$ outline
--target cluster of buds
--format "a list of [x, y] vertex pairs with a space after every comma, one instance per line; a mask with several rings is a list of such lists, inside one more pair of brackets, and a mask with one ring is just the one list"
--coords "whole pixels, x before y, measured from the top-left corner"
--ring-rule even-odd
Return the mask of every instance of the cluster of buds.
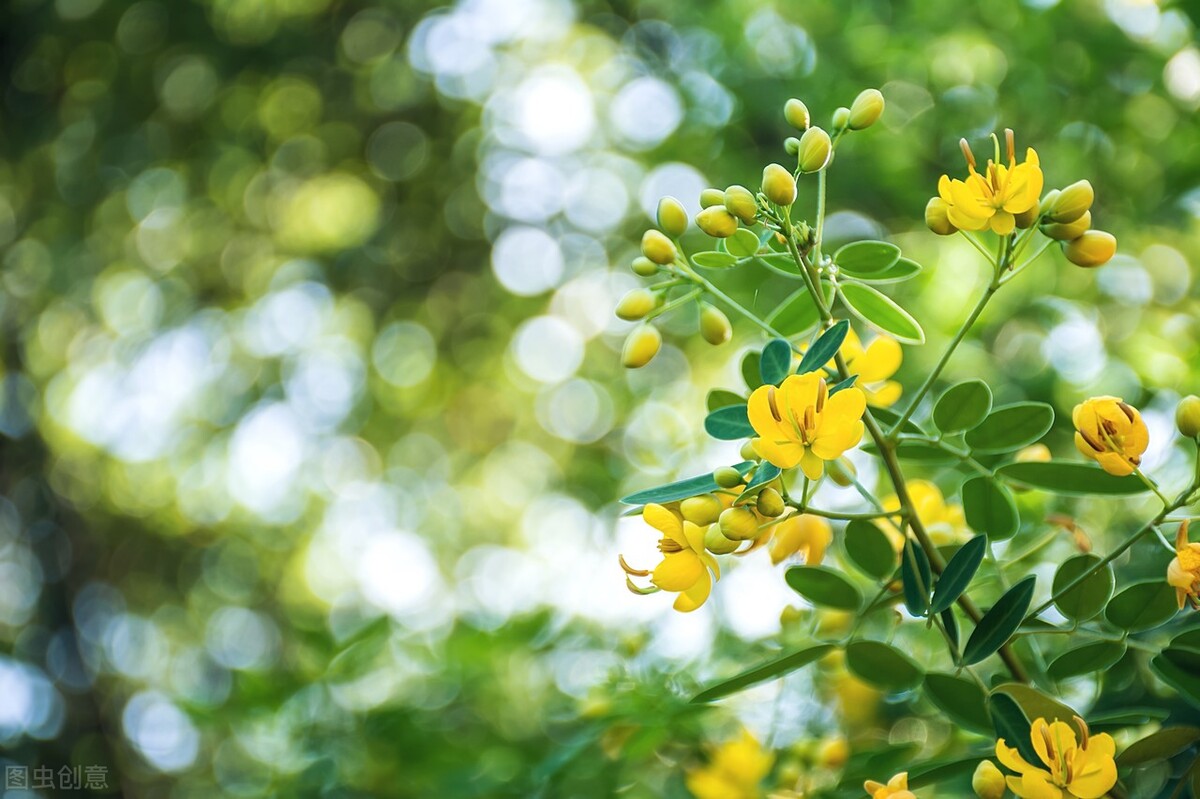
[[791, 98], [784, 105], [784, 117], [788, 124], [801, 133], [800, 137], [788, 137], [784, 142], [786, 152], [797, 157], [797, 171], [802, 174], [815, 173], [827, 167], [833, 158], [833, 139], [847, 132], [864, 130], [875, 124], [883, 113], [885, 102], [882, 94], [876, 89], [866, 89], [858, 95], [849, 108], [841, 107], [834, 112], [832, 119], [833, 136], [820, 127], [811, 125], [811, 116], [807, 107], [800, 99]]
[[1116, 239], [1111, 233], [1091, 228], [1092, 218], [1091, 209], [1094, 199], [1094, 191], [1089, 181], [1080, 180], [1061, 190], [1051, 190], [1041, 203], [1040, 226], [1041, 232], [1049, 238], [1062, 242], [1064, 254], [1068, 260], [1079, 266], [1089, 268], [1102, 265], [1112, 258], [1116, 250]]

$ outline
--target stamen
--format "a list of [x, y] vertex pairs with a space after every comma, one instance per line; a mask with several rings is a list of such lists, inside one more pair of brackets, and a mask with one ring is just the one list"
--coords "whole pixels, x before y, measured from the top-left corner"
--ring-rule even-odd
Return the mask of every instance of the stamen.
[[1006, 128], [1005, 131], [1005, 136], [1008, 156], [1010, 167], [1015, 165], [1015, 136], [1012, 129]]
[[1107, 436], [1114, 437], [1117, 435], [1117, 429], [1115, 423], [1110, 420], [1104, 419], [1101, 423], [1102, 430]]
[[645, 577], [650, 575], [650, 571], [631, 568], [624, 559], [623, 555], [619, 555], [619, 562], [621, 567], [626, 574], [634, 576]]
[[658, 546], [659, 551], [666, 554], [676, 553], [682, 551], [683, 547], [673, 539], [669, 538], [664, 538], [659, 541]]
[[776, 390], [773, 386], [768, 389], [767, 395], [768, 405], [774, 419], [778, 422], [782, 422], [783, 420], [776, 401]]
[[828, 397], [828, 387], [824, 378], [820, 378], [818, 384], [818, 389], [815, 409], [817, 413], [821, 413]]
[[1126, 416], [1130, 422], [1134, 421], [1136, 413], [1132, 407], [1123, 402], [1117, 402], [1118, 406]]
[[1180, 523], [1177, 534], [1176, 543], [1176, 550], [1182, 550], [1188, 545], [1189, 541], [1188, 528], [1190, 520], [1186, 519]]
[[1106, 448], [1096, 441], [1087, 433], [1081, 430], [1079, 432], [1084, 441], [1094, 450], [1098, 453], [1106, 452]]
[[[816, 424], [816, 410], [811, 406], [805, 408], [804, 412], [803, 429], [806, 434], [810, 433], [815, 430]], [[807, 434], [806, 436], [806, 444], [807, 442]]]
[[626, 587], [634, 594], [643, 596], [656, 593], [662, 589], [652, 585], [644, 588], [637, 587], [627, 576], [626, 581]]
[[965, 159], [969, 167], [970, 171], [974, 172], [976, 169], [976, 161], [972, 152], [966, 139], [962, 138], [960, 141], [960, 147], [963, 153]]
[[1089, 738], [1089, 729], [1084, 719], [1078, 716], [1073, 716], [1074, 720], [1080, 731], [1081, 741], [1079, 746], [1083, 749], [1087, 749]]

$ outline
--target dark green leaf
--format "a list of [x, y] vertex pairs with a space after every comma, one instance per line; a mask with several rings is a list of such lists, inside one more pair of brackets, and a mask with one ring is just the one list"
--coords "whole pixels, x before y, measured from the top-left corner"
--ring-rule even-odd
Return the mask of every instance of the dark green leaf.
[[733, 266], [737, 263], [737, 258], [729, 253], [714, 251], [706, 251], [697, 253], [691, 256], [692, 263], [698, 267], [707, 268], [727, 268]]
[[981, 380], [973, 379], [958, 383], [946, 390], [936, 402], [932, 413], [934, 422], [943, 433], [954, 433], [971, 429], [978, 425], [986, 418], [992, 407], [992, 394], [990, 388]]
[[725, 240], [725, 246], [728, 253], [739, 258], [745, 258], [756, 254], [760, 246], [759, 238], [751, 231], [742, 228], [736, 231], [733, 236]]
[[788, 673], [814, 662], [835, 649], [831, 644], [819, 644], [776, 659], [742, 672], [734, 677], [715, 684], [696, 695], [691, 701], [695, 703], [707, 703], [738, 692], [753, 685]]
[[857, 375], [851, 375], [851, 376], [832, 385], [828, 390], [828, 395], [832, 396], [845, 389], [852, 387], [857, 381]]
[[760, 357], [759, 367], [761, 380], [763, 385], [778, 385], [791, 372], [792, 358], [792, 349], [790, 343], [783, 339], [773, 339], [764, 348]]
[[704, 426], [709, 435], [719, 440], [736, 440], [754, 436], [755, 432], [749, 421], [747, 407], [744, 403], [720, 408], [708, 414], [705, 419]]
[[957, 659], [960, 641], [957, 621], [954, 615], [953, 608], [947, 608], [940, 612], [939, 616], [944, 627], [951, 647], [953, 656]]
[[1200, 740], [1200, 727], [1180, 725], [1163, 728], [1130, 745], [1116, 757], [1118, 767], [1123, 768], [1171, 758]]
[[1106, 669], [1116, 663], [1126, 652], [1125, 644], [1114, 641], [1101, 641], [1086, 644], [1064, 652], [1052, 661], [1047, 670], [1048, 675], [1055, 680], [1061, 680]]
[[[789, 337], [794, 337], [804, 334], [816, 327], [820, 320], [819, 314], [810, 294], [806, 288], [800, 288], [781, 302], [767, 317], [766, 322], [780, 334]], [[827, 306], [833, 300], [833, 285], [823, 281], [822, 286]]]
[[966, 643], [963, 653], [963, 662], [967, 665], [977, 663], [995, 652], [1005, 644], [1020, 624], [1029, 606], [1037, 579], [1032, 575], [1023, 579], [1007, 591], [988, 611], [979, 622]]
[[[883, 408], [871, 408], [870, 413], [886, 429], [892, 429], [900, 419], [900, 414], [892, 410]], [[921, 435], [928, 435], [925, 431], [910, 418], [905, 423], [900, 432]]]
[[1165, 720], [1170, 714], [1169, 709], [1150, 707], [1124, 707], [1105, 711], [1093, 712], [1089, 714], [1088, 722], [1091, 729], [1098, 732], [1102, 732], [1131, 727], [1137, 727]]
[[767, 462], [762, 462], [754, 472], [753, 476], [749, 481], [744, 491], [748, 492], [753, 490], [774, 480], [780, 476], [781, 472], [780, 468]]
[[[1113, 593], [1115, 582], [1112, 570], [1108, 564], [1056, 600], [1055, 605], [1064, 616], [1075, 621], [1086, 621], [1098, 615], [1104, 608]], [[1074, 556], [1063, 562], [1056, 572], [1052, 586], [1052, 593], [1056, 595], [1100, 562], [1102, 558], [1093, 554], [1087, 553]]]
[[[622, 503], [630, 505], [643, 505], [653, 503], [667, 503], [684, 499], [705, 493], [718, 490], [719, 486], [714, 482], [711, 472], [705, 474], [634, 493], [620, 499]], [[733, 466], [744, 475], [758, 464], [751, 461], [745, 461]]]
[[844, 340], [849, 329], [849, 320], [841, 320], [820, 335], [816, 342], [806, 351], [795, 373], [802, 374], [819, 370], [834, 357]]
[[916, 687], [921, 681], [923, 673], [919, 666], [910, 658], [894, 647], [882, 642], [866, 640], [857, 640], [848, 644], [845, 649], [847, 667], [854, 674], [868, 683], [889, 692], [899, 692]]
[[[1044, 718], [1049, 722], [1060, 721], [1070, 724], [1078, 714], [1075, 710], [1040, 691], [1027, 685], [1018, 683], [1005, 683], [992, 689], [991, 696], [1006, 695], [1015, 701], [1029, 720]], [[1028, 741], [1029, 729], [1027, 724], [1023, 735]]]
[[913, 790], [957, 779], [968, 780], [984, 757], [982, 755], [964, 758], [938, 761], [913, 766], [909, 772], [908, 787]]
[[978, 533], [987, 533], [990, 539], [997, 541], [1007, 540], [1017, 533], [1020, 526], [1020, 518], [1015, 500], [1008, 489], [986, 476], [981, 475], [969, 479], [962, 484], [960, 491], [964, 513], [968, 525]]
[[867, 520], [857, 519], [849, 522], [846, 526], [843, 539], [846, 553], [850, 561], [867, 575], [880, 580], [889, 578], [894, 574], [897, 564], [896, 554], [890, 539], [875, 524]]
[[862, 598], [858, 589], [843, 575], [827, 567], [819, 566], [793, 566], [787, 570], [785, 578], [790, 587], [815, 605], [856, 612], [861, 606]]
[[1194, 629], [1186, 630], [1172, 638], [1169, 646], [1200, 650], [1200, 627]]
[[930, 607], [932, 612], [939, 613], [951, 607], [958, 598], [967, 588], [982, 562], [987, 548], [988, 539], [987, 535], [978, 535], [965, 543], [955, 554], [946, 565], [935, 586]]
[[1025, 760], [1036, 763], [1040, 761], [1032, 745], [1030, 734], [1031, 723], [1018, 703], [1010, 695], [993, 693], [989, 698], [988, 707], [991, 721], [997, 740], [1004, 740], [1008, 746], [1016, 748]]
[[976, 731], [985, 732], [993, 728], [987, 709], [987, 697], [977, 683], [971, 679], [946, 673], [930, 672], [925, 676], [924, 685], [925, 695], [954, 722]]
[[708, 411], [714, 411], [720, 408], [743, 404], [746, 404], [746, 398], [732, 391], [721, 389], [713, 389], [708, 392], [706, 399], [706, 406]]
[[1107, 605], [1105, 616], [1108, 621], [1119, 628], [1132, 632], [1146, 630], [1161, 625], [1173, 617], [1178, 610], [1175, 589], [1163, 580], [1157, 578], [1134, 584], [1122, 590]]
[[890, 335], [902, 343], [917, 344], [924, 344], [924, 334], [922, 329], [913, 317], [896, 303], [878, 290], [866, 284], [848, 281], [841, 285], [841, 296], [845, 305], [853, 314], [864, 322]]
[[762, 385], [759, 364], [761, 356], [760, 352], [752, 350], [744, 355], [741, 362], [740, 367], [741, 374], [748, 388], [752, 390]]
[[1019, 402], [994, 409], [980, 424], [966, 433], [965, 442], [970, 449], [978, 453], [1002, 453], [1016, 450], [1038, 441], [1050, 430], [1054, 420], [1054, 412], [1052, 407], [1044, 403], [1034, 402]]
[[879, 241], [861, 241], [848, 244], [837, 250], [833, 258], [840, 271], [854, 277], [873, 276], [885, 272], [895, 265], [900, 257], [900, 249], [893, 244]]
[[1200, 670], [1188, 667], [1186, 658], [1199, 654], [1195, 651], [1168, 648], [1151, 660], [1151, 667], [1155, 674], [1177, 691], [1196, 708], [1200, 708]]
[[1146, 492], [1150, 489], [1135, 476], [1116, 476], [1108, 474], [1098, 467], [1076, 462], [1062, 461], [1020, 462], [1008, 464], [996, 470], [997, 476], [1012, 482], [1058, 494], [1079, 495], [1132, 495]]
[[924, 616], [928, 610], [932, 587], [932, 574], [928, 558], [923, 549], [911, 538], [906, 538], [901, 557], [901, 571], [903, 592], [905, 605], [909, 612], [916, 616]]

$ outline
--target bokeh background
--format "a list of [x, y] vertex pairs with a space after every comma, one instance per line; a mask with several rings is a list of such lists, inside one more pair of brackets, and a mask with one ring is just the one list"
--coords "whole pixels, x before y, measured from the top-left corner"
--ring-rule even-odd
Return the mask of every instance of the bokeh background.
[[[709, 387], [739, 388], [738, 355], [756, 341], [749, 329], [719, 350], [704, 345], [686, 313], [666, 326], [668, 346], [648, 369], [626, 374], [616, 357], [626, 328], [610, 307], [636, 280], [627, 267], [659, 196], [672, 193], [694, 210], [702, 187], [755, 182], [764, 162], [783, 160], [783, 100], [801, 96], [821, 122], [865, 86], [881, 87], [889, 105], [881, 126], [849, 139], [831, 177], [831, 238], [891, 235], [926, 271], [896, 293], [925, 324], [931, 344], [907, 350], [901, 377], [912, 386], [985, 278], [970, 247], [926, 233], [920, 215], [941, 171], [961, 171], [960, 135], [986, 153], [986, 135], [1008, 125], [1040, 153], [1049, 186], [1088, 177], [1097, 188], [1096, 224], [1118, 234], [1121, 255], [1100, 271], [1074, 269], [1052, 250], [995, 302], [946, 374], [990, 376], [1005, 399], [1044, 398], [1061, 410], [1051, 444], [1066, 453], [1065, 412], [1084, 394], [1115, 393], [1143, 405], [1155, 440], [1146, 464], [1168, 481], [1188, 466], [1169, 446], [1174, 399], [1200, 389], [1195, 264], [1200, 256], [1200, 56], [1197, 5], [1139, 0], [715, 2], [464, 0], [449, 6], [411, 0], [8, 0], [0, 10], [0, 313], [3, 386], [0, 427], [0, 760], [6, 765], [103, 765], [124, 796], [685, 796], [682, 774], [710, 742], [745, 724], [775, 748], [855, 727], [855, 709], [886, 715], [861, 688], [797, 674], [713, 711], [685, 704], [690, 690], [773, 651], [790, 593], [764, 557], [736, 564], [702, 611], [681, 617], [665, 598], [630, 596], [615, 558], [649, 559], [654, 537], [614, 502], [623, 493], [728, 463], [733, 451], [705, 440], [700, 424]], [[787, 281], [752, 270], [718, 277], [733, 294], [766, 310]], [[1132, 506], [1080, 511], [1099, 541]], [[948, 733], [932, 724], [883, 733], [931, 740]]]

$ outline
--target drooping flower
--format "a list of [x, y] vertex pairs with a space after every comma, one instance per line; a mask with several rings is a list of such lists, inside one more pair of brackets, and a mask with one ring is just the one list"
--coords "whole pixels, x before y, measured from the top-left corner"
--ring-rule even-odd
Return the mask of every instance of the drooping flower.
[[1003, 765], [1018, 774], [1006, 777], [1009, 788], [1022, 799], [1098, 799], [1110, 791], [1116, 782], [1115, 744], [1111, 736], [1105, 733], [1091, 735], [1083, 719], [1074, 717], [1081, 737], [1068, 725], [1059, 721], [1048, 723], [1040, 717], [1031, 724], [1031, 741], [1034, 749], [1045, 768], [1028, 763], [1015, 748], [1009, 747], [1003, 738], [996, 743], [996, 755]]
[[793, 514], [774, 525], [769, 548], [772, 561], [775, 565], [802, 551], [806, 565], [820, 565], [825, 553], [832, 540], [832, 527], [826, 519], [810, 514]]
[[739, 737], [724, 743], [715, 748], [707, 765], [690, 771], [685, 780], [688, 790], [698, 799], [758, 799], [762, 794], [760, 784], [772, 767], [774, 760], [773, 754], [764, 750], [758, 740], [744, 729]]
[[1171, 560], [1167, 570], [1167, 582], [1176, 589], [1179, 610], [1183, 609], [1186, 603], [1191, 602], [1194, 607], [1200, 608], [1200, 543], [1188, 542], [1188, 521], [1184, 520], [1179, 526], [1176, 542], [1176, 556]]
[[958, 229], [974, 231], [989, 229], [1000, 235], [1008, 235], [1016, 228], [1016, 215], [1027, 212], [1039, 202], [1044, 180], [1037, 154], [1031, 147], [1027, 149], [1025, 162], [1016, 163], [1014, 136], [1011, 130], [1005, 129], [1008, 160], [1007, 166], [989, 158], [984, 174], [977, 173], [975, 158], [964, 138], [960, 143], [970, 171], [965, 180], [952, 179], [947, 175], [941, 176], [938, 186], [939, 197], [946, 205], [946, 212], [949, 222]]
[[[915, 479], [907, 482], [909, 496], [915, 513], [935, 544], [940, 546], [960, 542], [970, 534], [961, 505], [947, 503], [943, 494], [936, 484], [925, 480]], [[889, 537], [898, 551], [903, 547], [904, 534], [890, 519], [880, 519], [878, 525]], [[884, 511], [899, 511], [901, 504], [897, 495], [890, 495], [882, 500]]]
[[826, 381], [816, 372], [786, 377], [781, 386], [767, 385], [756, 388], [748, 402], [749, 419], [758, 437], [753, 440], [753, 446], [760, 457], [783, 469], [799, 466], [810, 479], [818, 479], [824, 474], [824, 461], [835, 459], [859, 443], [865, 430], [861, 418], [866, 408], [866, 397], [862, 390], [852, 386], [830, 396]]
[[[679, 594], [674, 603], [674, 608], [681, 612], [690, 612], [700, 607], [710, 595], [713, 580], [721, 577], [717, 560], [705, 548], [705, 528], [684, 520], [677, 514], [658, 504], [648, 504], [643, 509], [643, 519], [663, 535], [657, 546], [664, 559], [651, 571], [633, 569], [621, 558], [620, 563], [627, 576], [629, 587], [637, 593], [648, 593], [661, 590]], [[630, 576], [649, 577], [653, 588], [639, 589], [629, 580]]]
[[895, 775], [885, 784], [872, 780], [867, 780], [863, 785], [870, 799], [916, 799], [915, 794], [908, 790], [908, 775], [906, 771]]
[[1102, 396], [1089, 399], [1073, 408], [1072, 419], [1076, 430], [1075, 441], [1077, 448], [1083, 455], [1096, 461], [1107, 473], [1119, 476], [1129, 475], [1139, 466], [1141, 457], [1148, 445], [1148, 428], [1137, 410], [1117, 397]]
[[868, 404], [875, 407], [887, 407], [895, 403], [901, 396], [902, 388], [898, 381], [890, 379], [900, 367], [903, 356], [901, 345], [893, 338], [883, 335], [878, 336], [865, 347], [853, 329], [849, 329], [840, 350], [851, 374], [859, 376], [856, 383], [863, 391]]

